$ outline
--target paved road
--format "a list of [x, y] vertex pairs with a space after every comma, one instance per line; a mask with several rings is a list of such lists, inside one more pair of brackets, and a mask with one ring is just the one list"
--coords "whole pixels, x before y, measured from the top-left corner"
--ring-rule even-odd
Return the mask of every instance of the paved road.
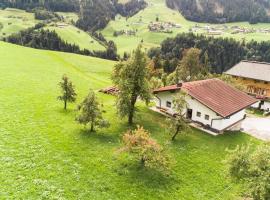
[[261, 118], [247, 117], [242, 123], [242, 128], [244, 131], [245, 132], [255, 137], [263, 140], [270, 141], [270, 118]]

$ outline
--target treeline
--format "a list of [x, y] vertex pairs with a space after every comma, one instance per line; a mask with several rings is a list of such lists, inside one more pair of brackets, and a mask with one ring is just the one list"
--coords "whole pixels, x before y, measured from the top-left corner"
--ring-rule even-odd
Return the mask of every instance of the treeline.
[[218, 38], [208, 37], [201, 35], [196, 35], [192, 33], [183, 33], [178, 35], [174, 38], [169, 38], [162, 42], [160, 48], [153, 48], [149, 50], [148, 55], [153, 61], [156, 68], [163, 68], [166, 73], [170, 73], [174, 71], [177, 65], [182, 58], [185, 50], [191, 48], [197, 48], [201, 50], [200, 58], [202, 61], [205, 59], [205, 55], [207, 55], [209, 64], [211, 72], [217, 73], [221, 73], [227, 70], [233, 66], [237, 63], [242, 60], [252, 60], [270, 62], [270, 41], [259, 42], [253, 41], [247, 43], [245, 42], [240, 42], [233, 39], [225, 38]]
[[198, 22], [219, 23], [232, 22], [243, 21], [247, 21], [251, 23], [266, 22], [270, 22], [270, 17], [269, 13], [270, 5], [270, 0], [255, 0], [257, 1], [251, 0], [166, 0], [167, 7], [174, 9], [178, 9], [184, 16], [186, 18], [190, 20]]
[[[130, 0], [125, 3], [118, 3], [118, 0], [2, 0], [0, 3], [1, 8], [10, 7], [24, 9], [32, 12], [36, 8], [45, 8], [45, 10], [56, 12], [58, 11], [67, 12], [77, 12], [79, 15], [79, 19], [76, 24], [80, 28], [86, 31], [90, 31], [92, 32], [104, 28], [108, 24], [110, 20], [114, 20], [116, 15], [119, 14], [126, 17], [132, 16], [147, 6], [146, 2], [143, 0]], [[45, 15], [45, 18], [49, 17], [49, 13], [40, 12], [38, 13], [43, 19]]]
[[107, 45], [107, 49], [104, 51], [91, 51], [87, 49], [85, 49], [81, 50], [79, 46], [75, 44], [70, 44], [59, 37], [55, 31], [53, 31], [42, 29], [45, 25], [41, 23], [39, 23], [34, 27], [21, 31], [6, 38], [4, 38], [4, 41], [20, 45], [34, 48], [39, 49], [51, 50], [58, 51], [74, 53], [84, 55], [98, 57], [106, 59], [114, 60], [118, 60], [117, 50], [116, 46], [113, 41], [109, 41]]
[[44, 8], [48, 10], [54, 11], [69, 12], [75, 12], [79, 11], [79, 1], [77, 0], [1, 0], [0, 7], [4, 8], [6, 7], [10, 7], [22, 9], [27, 10], [31, 10], [31, 9], [40, 7]]
[[80, 28], [86, 31], [95, 31], [99, 29], [105, 28], [105, 27], [109, 22], [110, 20], [114, 20], [116, 15], [119, 14], [126, 17], [131, 16], [135, 14], [140, 10], [145, 8], [147, 4], [142, 0], [131, 0], [125, 4], [121, 4], [116, 0], [111, 1], [107, 0], [81, 0], [81, 7], [79, 17], [79, 19], [76, 24]]

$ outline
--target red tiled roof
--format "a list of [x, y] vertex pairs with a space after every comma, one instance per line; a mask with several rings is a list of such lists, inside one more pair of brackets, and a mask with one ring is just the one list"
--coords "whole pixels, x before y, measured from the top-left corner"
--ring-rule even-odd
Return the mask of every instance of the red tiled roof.
[[188, 93], [192, 97], [206, 106], [218, 114], [223, 117], [227, 117], [253, 104], [257, 102], [256, 99], [230, 86], [222, 81], [218, 79], [210, 79], [206, 80], [198, 81], [183, 83], [181, 87], [176, 85], [169, 86], [158, 89], [153, 92], [158, 93], [160, 92], [178, 90], [182, 89]]

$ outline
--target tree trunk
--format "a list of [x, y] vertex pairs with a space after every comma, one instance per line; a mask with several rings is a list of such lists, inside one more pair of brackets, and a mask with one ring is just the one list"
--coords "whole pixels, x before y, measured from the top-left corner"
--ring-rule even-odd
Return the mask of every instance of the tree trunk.
[[136, 99], [137, 101], [137, 96], [136, 95], [132, 95], [131, 100], [131, 106], [128, 118], [128, 122], [130, 126], [131, 125], [133, 124], [133, 119], [135, 107]]
[[91, 127], [90, 131], [93, 132], [94, 132], [94, 123], [92, 121], [91, 126]]
[[130, 126], [131, 125], [133, 124], [133, 112], [135, 111], [130, 111], [128, 118], [128, 122]]
[[65, 99], [64, 104], [64, 108], [66, 111], [67, 107], [67, 101]]
[[141, 158], [141, 163], [144, 168], [145, 165], [145, 160], [143, 156]]
[[172, 138], [172, 141], [174, 141], [179, 132], [180, 128], [179, 126], [178, 126], [175, 133]]

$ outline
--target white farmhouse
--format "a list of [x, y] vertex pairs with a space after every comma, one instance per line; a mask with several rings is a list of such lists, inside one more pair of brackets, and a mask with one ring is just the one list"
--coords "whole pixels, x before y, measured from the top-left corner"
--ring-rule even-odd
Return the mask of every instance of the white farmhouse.
[[173, 108], [173, 100], [176, 94], [182, 90], [187, 93], [186, 102], [187, 100], [186, 118], [198, 123], [202, 125], [212, 131], [217, 133], [221, 133], [225, 130], [231, 127], [245, 118], [245, 109], [250, 106], [256, 103], [258, 101], [256, 99], [228, 85], [222, 81], [218, 79], [210, 79], [206, 80], [183, 83], [164, 87], [158, 89], [153, 92], [156, 98], [156, 106], [160, 111], [165, 112], [171, 115], [176, 114]]

